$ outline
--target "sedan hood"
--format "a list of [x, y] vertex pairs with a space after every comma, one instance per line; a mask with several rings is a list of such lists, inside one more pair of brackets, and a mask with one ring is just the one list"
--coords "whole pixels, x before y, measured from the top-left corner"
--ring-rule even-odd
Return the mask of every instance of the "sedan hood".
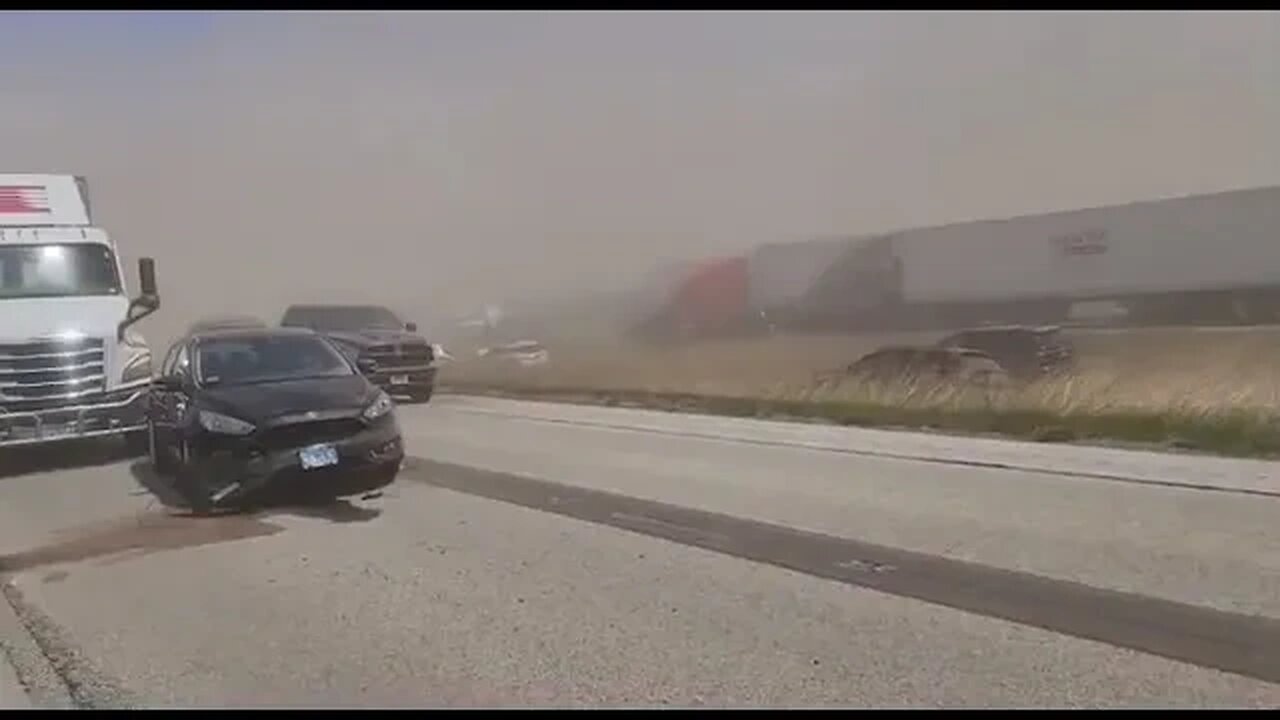
[[372, 403], [378, 392], [363, 376], [351, 376], [297, 380], [206, 388], [202, 393], [202, 404], [209, 409], [251, 422], [260, 423], [277, 417], [314, 411], [318, 412], [349, 411], [355, 415]]

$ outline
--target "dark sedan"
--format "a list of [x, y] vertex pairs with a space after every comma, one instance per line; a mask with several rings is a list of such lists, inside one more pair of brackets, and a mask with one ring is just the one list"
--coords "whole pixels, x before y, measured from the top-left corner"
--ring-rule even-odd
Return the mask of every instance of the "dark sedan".
[[196, 510], [249, 506], [279, 494], [338, 497], [368, 494], [393, 483], [405, 454], [392, 398], [369, 382], [360, 369], [327, 339], [308, 330], [283, 328], [238, 328], [191, 334], [171, 347], [152, 392], [148, 418], [152, 462], [158, 474], [171, 477]]

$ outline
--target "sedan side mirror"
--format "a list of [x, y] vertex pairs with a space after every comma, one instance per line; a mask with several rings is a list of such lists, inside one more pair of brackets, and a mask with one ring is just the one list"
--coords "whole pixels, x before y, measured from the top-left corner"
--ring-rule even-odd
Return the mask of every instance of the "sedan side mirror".
[[409, 332], [414, 333], [418, 331], [418, 327], [416, 323], [412, 322], [407, 322], [405, 325], [405, 329]]
[[370, 358], [359, 358], [356, 362], [357, 367], [362, 374], [373, 374], [377, 369], [377, 362]]

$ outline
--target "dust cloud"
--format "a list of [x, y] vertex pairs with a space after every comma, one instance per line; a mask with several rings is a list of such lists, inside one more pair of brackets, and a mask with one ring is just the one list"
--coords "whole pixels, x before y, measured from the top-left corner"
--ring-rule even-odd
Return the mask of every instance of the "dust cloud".
[[403, 13], [329, 13], [0, 13], [0, 163], [5, 170], [72, 172], [89, 176], [97, 218], [120, 242], [128, 263], [143, 253], [157, 258], [164, 308], [141, 328], [161, 344], [197, 315], [252, 312], [274, 322], [289, 301], [384, 301], [429, 328], [490, 302], [526, 303], [623, 287], [667, 259], [746, 250], [755, 244], [1280, 183], [1280, 15], [1273, 13]]

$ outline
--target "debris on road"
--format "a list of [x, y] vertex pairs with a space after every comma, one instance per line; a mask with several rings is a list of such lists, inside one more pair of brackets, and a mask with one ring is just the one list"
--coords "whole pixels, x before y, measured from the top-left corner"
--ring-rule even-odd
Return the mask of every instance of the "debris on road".
[[540, 342], [533, 340], [522, 340], [504, 344], [482, 348], [476, 352], [480, 358], [491, 358], [508, 359], [525, 367], [537, 366], [547, 364], [550, 360], [549, 353]]

